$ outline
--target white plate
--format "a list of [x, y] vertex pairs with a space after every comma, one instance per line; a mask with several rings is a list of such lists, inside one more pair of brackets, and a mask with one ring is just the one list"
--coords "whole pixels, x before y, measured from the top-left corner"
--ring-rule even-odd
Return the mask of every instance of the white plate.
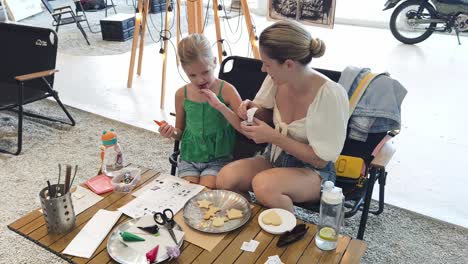
[[[146, 253], [157, 245], [159, 245], [158, 253], [156, 263], [159, 263], [169, 258], [166, 250], [166, 246], [173, 246], [175, 245], [168, 231], [162, 226], [160, 226], [160, 236], [156, 237], [137, 228], [137, 226], [148, 226], [156, 224], [154, 221], [152, 216], [147, 215], [140, 218], [130, 220], [123, 223], [113, 230], [108, 240], [107, 247], [108, 253], [116, 262], [124, 264], [147, 264], [146, 257]], [[137, 235], [146, 239], [146, 241], [136, 242], [126, 242], [122, 243], [119, 232], [126, 231], [134, 233]], [[183, 242], [184, 234], [178, 224], [173, 228], [179, 243], [176, 245], [180, 248]]]
[[[237, 193], [224, 190], [214, 190], [199, 193], [188, 201], [185, 205], [183, 214], [185, 222], [187, 225], [197, 230], [208, 233], [222, 233], [234, 230], [242, 226], [250, 219], [251, 213], [250, 205], [244, 197]], [[240, 218], [227, 221], [222, 227], [216, 227], [212, 225], [212, 220], [205, 220], [203, 217], [206, 209], [199, 207], [197, 202], [202, 200], [207, 200], [212, 202], [213, 206], [220, 208], [220, 212], [215, 215], [220, 216], [224, 216], [227, 210], [234, 208], [242, 211], [243, 216]]]
[[[296, 226], [297, 222], [297, 221], [294, 215], [290, 212], [286, 210], [278, 208], [274, 208], [266, 210], [259, 215], [258, 220], [260, 227], [265, 231], [269, 233], [277, 235], [282, 234], [288, 231], [290, 231]], [[265, 215], [272, 211], [274, 211], [280, 216], [282, 223], [282, 224], [278, 226], [264, 224], [262, 220], [264, 215]]]

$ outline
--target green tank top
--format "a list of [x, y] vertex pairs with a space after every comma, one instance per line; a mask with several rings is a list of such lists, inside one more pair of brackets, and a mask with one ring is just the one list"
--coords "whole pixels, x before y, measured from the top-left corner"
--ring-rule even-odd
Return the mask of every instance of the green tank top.
[[[187, 99], [187, 88], [185, 85], [184, 90], [185, 97], [184, 101], [185, 121], [185, 126], [181, 141], [181, 159], [186, 161], [197, 162], [207, 162], [215, 159], [232, 156], [235, 140], [235, 131], [223, 115], [217, 110], [211, 107], [208, 102], [195, 102]], [[226, 103], [222, 97], [222, 89], [225, 81], [222, 81], [219, 92], [217, 96], [222, 103]]]

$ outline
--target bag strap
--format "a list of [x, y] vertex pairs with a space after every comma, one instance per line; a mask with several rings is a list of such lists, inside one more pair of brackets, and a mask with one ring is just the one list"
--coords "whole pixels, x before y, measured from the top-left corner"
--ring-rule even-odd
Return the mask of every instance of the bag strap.
[[349, 99], [349, 117], [350, 119], [358, 103], [366, 90], [369, 86], [373, 80], [382, 75], [387, 75], [388, 77], [388, 73], [381, 73], [377, 74], [370, 72], [366, 73], [359, 83], [353, 93]]
[[[358, 103], [366, 90], [372, 82], [373, 80], [382, 75], [390, 76], [388, 72], [376, 74], [369, 71], [364, 76], [360, 81], [356, 88], [353, 92], [349, 99], [349, 117], [350, 119]], [[371, 154], [372, 157], [375, 157], [380, 151], [386, 142], [398, 134], [400, 132], [397, 130], [393, 130], [388, 132], [386, 136], [376, 146]], [[358, 182], [358, 186], [362, 187], [364, 178], [361, 177]], [[362, 176], [366, 173], [362, 173], [366, 170], [366, 166], [363, 166], [363, 170], [361, 173]], [[359, 74], [358, 76], [355, 78], [359, 78]]]

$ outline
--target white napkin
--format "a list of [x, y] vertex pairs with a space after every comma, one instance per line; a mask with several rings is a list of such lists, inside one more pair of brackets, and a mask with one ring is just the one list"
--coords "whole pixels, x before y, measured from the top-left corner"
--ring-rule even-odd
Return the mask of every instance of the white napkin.
[[83, 228], [75, 237], [65, 249], [63, 252], [65, 254], [86, 258], [90, 258], [97, 248], [101, 243], [121, 216], [122, 213], [118, 211], [108, 211], [101, 208], [88, 222]]
[[251, 123], [249, 124], [253, 123], [253, 118], [255, 114], [255, 112], [259, 109], [256, 107], [254, 107], [247, 110], [247, 123]]
[[276, 255], [268, 257], [268, 260], [264, 263], [267, 264], [284, 264], [281, 260], [278, 255]]
[[255, 252], [255, 251], [258, 246], [260, 242], [253, 240], [252, 240], [248, 242], [243, 242], [242, 246], [241, 247], [242, 250], [250, 252]]

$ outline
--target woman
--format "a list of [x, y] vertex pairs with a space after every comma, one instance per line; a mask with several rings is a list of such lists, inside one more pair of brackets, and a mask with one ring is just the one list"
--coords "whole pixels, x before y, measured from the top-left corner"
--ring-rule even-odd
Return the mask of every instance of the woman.
[[[320, 199], [321, 183], [328, 180], [334, 181], [336, 177], [333, 163], [339, 155], [345, 141], [349, 107], [347, 94], [341, 86], [308, 66], [312, 58], [321, 57], [325, 51], [324, 41], [311, 37], [309, 32], [294, 22], [281, 21], [269, 26], [260, 35], [260, 53], [263, 64], [262, 71], [269, 73], [253, 101], [244, 100], [238, 108], [238, 116], [246, 120], [246, 110], [257, 106], [253, 126], [241, 125], [244, 134], [258, 143], [268, 143], [266, 150], [261, 156], [236, 161], [229, 164], [220, 171], [217, 180], [217, 188], [232, 190], [245, 194], [249, 191], [253, 191], [258, 201], [267, 207], [282, 208], [293, 212], [293, 202], [317, 201]], [[274, 129], [268, 125], [272, 120], [274, 124]]]

